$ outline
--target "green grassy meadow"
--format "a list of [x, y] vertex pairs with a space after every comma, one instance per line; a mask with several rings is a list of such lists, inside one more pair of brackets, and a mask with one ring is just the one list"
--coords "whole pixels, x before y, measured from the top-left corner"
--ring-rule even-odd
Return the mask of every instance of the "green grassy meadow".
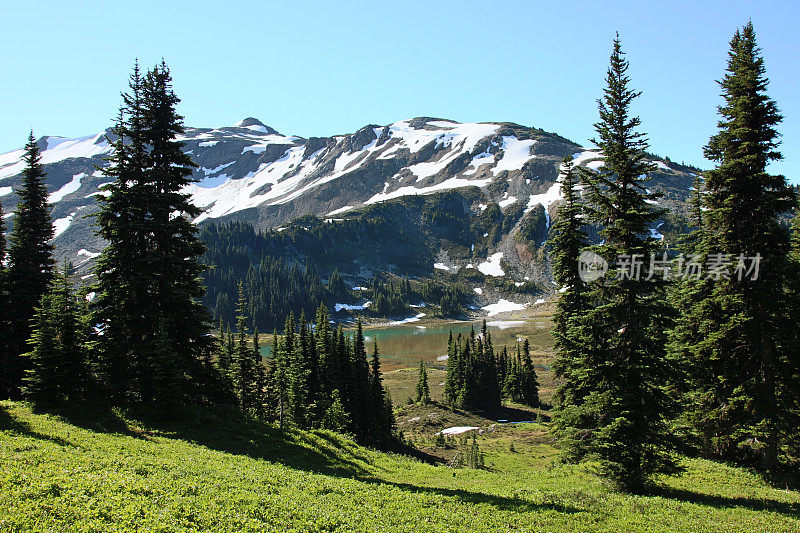
[[[361, 448], [345, 437], [323, 431], [304, 432], [278, 429], [240, 416], [233, 411], [189, 412], [170, 423], [149, 423], [146, 418], [116, 412], [61, 416], [35, 414], [23, 403], [1, 402], [0, 417], [0, 531], [417, 531], [639, 531], [740, 531], [800, 531], [800, 493], [770, 487], [760, 477], [745, 470], [698, 459], [686, 459], [684, 475], [663, 479], [660, 487], [648, 496], [628, 496], [613, 491], [596, 475], [592, 464], [564, 465], [556, 462], [558, 452], [544, 424], [498, 425], [477, 439], [486, 457], [486, 469], [451, 468], [398, 454], [383, 453]], [[415, 452], [421, 459], [434, 457], [424, 452]]]

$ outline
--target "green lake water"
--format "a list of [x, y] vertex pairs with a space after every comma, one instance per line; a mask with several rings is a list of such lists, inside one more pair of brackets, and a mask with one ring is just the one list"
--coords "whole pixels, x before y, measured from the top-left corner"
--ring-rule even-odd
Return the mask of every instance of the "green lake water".
[[[372, 353], [373, 342], [377, 339], [379, 349], [384, 369], [389, 370], [396, 368], [417, 365], [420, 360], [430, 363], [439, 361], [444, 366], [447, 349], [447, 343], [450, 331], [456, 336], [460, 333], [465, 336], [469, 334], [471, 327], [475, 328], [476, 333], [480, 333], [481, 323], [461, 322], [439, 326], [418, 326], [413, 323], [365, 329], [364, 333], [368, 355]], [[533, 349], [544, 349], [549, 343], [549, 335], [543, 334], [546, 325], [538, 321], [523, 321], [489, 321], [489, 329], [495, 349], [504, 346], [514, 346], [525, 338], [529, 339]], [[271, 352], [271, 337], [262, 338], [262, 352], [267, 358]]]

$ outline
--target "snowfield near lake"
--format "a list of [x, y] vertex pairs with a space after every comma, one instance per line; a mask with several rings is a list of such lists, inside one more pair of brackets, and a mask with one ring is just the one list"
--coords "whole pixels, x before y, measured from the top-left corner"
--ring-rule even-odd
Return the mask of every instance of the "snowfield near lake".
[[523, 310], [527, 308], [529, 304], [518, 304], [501, 298], [497, 303], [488, 305], [482, 308], [484, 310], [488, 312], [487, 316], [490, 317], [503, 313]]
[[398, 321], [392, 321], [387, 325], [393, 326], [397, 326], [415, 322], [418, 322], [422, 318], [427, 315], [424, 313], [420, 313], [414, 316], [406, 318]]
[[449, 435], [456, 435], [479, 429], [478, 427], [472, 426], [454, 426], [456, 427], [447, 428], [436, 434]]
[[491, 327], [495, 327], [501, 330], [524, 326], [527, 322], [520, 320], [508, 320], [504, 321], [500, 320], [498, 321], [488, 321], [487, 326]]

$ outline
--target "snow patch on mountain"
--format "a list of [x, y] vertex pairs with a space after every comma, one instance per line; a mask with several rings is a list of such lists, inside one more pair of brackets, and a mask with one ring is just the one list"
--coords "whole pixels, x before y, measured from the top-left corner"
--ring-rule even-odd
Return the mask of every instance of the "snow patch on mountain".
[[378, 193], [364, 202], [364, 204], [372, 204], [409, 195], [423, 195], [435, 193], [441, 191], [471, 186], [484, 187], [492, 181], [492, 178], [471, 180], [462, 178], [450, 178], [436, 185], [425, 187], [406, 186], [390, 192]]
[[53, 238], [57, 237], [69, 228], [73, 220], [76, 213], [74, 212], [66, 216], [53, 221], [54, 234]]
[[435, 141], [437, 147], [458, 147], [463, 152], [470, 152], [474, 149], [476, 144], [484, 138], [495, 134], [500, 126], [496, 124], [483, 124], [469, 123], [463, 124], [445, 121], [431, 121], [427, 123], [436, 129], [422, 129], [413, 127], [410, 120], [403, 120], [393, 124], [389, 127], [390, 137], [397, 139], [401, 139], [411, 153], [416, 153], [430, 143]]
[[553, 203], [562, 198], [561, 193], [561, 185], [559, 181], [557, 181], [544, 193], [532, 195], [529, 198], [528, 204], [526, 208], [526, 213], [538, 205], [542, 205], [544, 207], [548, 228], [550, 224], [550, 219], [548, 211], [549, 208]]
[[59, 189], [48, 196], [48, 203], [52, 204], [61, 201], [64, 197], [77, 191], [80, 187], [82, 178], [86, 177], [86, 173], [80, 173], [73, 176], [70, 182], [67, 183]]
[[504, 154], [501, 160], [495, 166], [492, 171], [495, 176], [501, 172], [521, 169], [524, 164], [533, 157], [530, 152], [532, 147], [536, 142], [535, 140], [518, 140], [517, 138], [509, 136], [504, 136], [502, 148]]
[[327, 216], [331, 216], [345, 213], [353, 209], [355, 207], [347, 205], [349, 206], [344, 206], [328, 213], [327, 212]]
[[518, 201], [517, 197], [512, 196], [510, 196], [506, 198], [497, 203], [501, 209], [504, 209], [509, 206], [512, 205]]
[[490, 256], [487, 261], [480, 263], [477, 267], [479, 271], [485, 275], [495, 277], [501, 277], [505, 275], [505, 273], [500, 263], [503, 257], [503, 252], [498, 252]]
[[[45, 165], [56, 163], [73, 158], [89, 158], [99, 155], [103, 155], [110, 152], [110, 147], [105, 138], [105, 133], [75, 138], [49, 137], [44, 137], [45, 148], [41, 153], [41, 163]], [[7, 178], [21, 173], [25, 165], [22, 157], [24, 153], [23, 149], [19, 149], [0, 155], [0, 179]]]

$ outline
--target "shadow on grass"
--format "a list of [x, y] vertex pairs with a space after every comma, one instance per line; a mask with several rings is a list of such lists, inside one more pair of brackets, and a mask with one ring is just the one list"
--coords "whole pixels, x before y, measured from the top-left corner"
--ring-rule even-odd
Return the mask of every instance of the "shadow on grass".
[[800, 465], [796, 464], [787, 465], [782, 468], [772, 471], [762, 472], [764, 471], [757, 472], [762, 478], [767, 483], [774, 488], [781, 490], [787, 490], [800, 491]]
[[423, 451], [407, 445], [399, 445], [394, 449], [390, 450], [390, 451], [407, 456], [424, 463], [432, 465], [446, 464], [446, 460], [440, 457]]
[[357, 461], [368, 462], [368, 457], [357, 453], [348, 446], [323, 433], [309, 433], [287, 428], [283, 430], [279, 428], [244, 415], [236, 409], [216, 408], [200, 408], [185, 411], [178, 416], [167, 418], [141, 414], [136, 418], [147, 426], [148, 431], [166, 437], [183, 440], [215, 450], [236, 455], [242, 455], [281, 464], [296, 469], [340, 477], [356, 477], [370, 474], [368, 470]]
[[371, 478], [373, 479], [361, 479], [365, 482], [396, 487], [408, 492], [424, 494], [430, 494], [454, 498], [465, 503], [490, 505], [500, 510], [519, 512], [550, 510], [567, 514], [585, 512], [585, 510], [571, 505], [557, 502], [536, 503], [516, 497], [508, 497], [469, 491], [461, 489], [453, 489], [413, 485], [408, 483], [394, 482]]
[[662, 487], [651, 492], [651, 496], [657, 496], [682, 502], [703, 505], [721, 509], [730, 508], [744, 508], [758, 512], [775, 512], [793, 518], [800, 518], [800, 503], [785, 502], [769, 499], [762, 499], [742, 497], [731, 497], [705, 494], [667, 487]]
[[49, 441], [62, 446], [86, 449], [82, 446], [74, 443], [68, 440], [58, 436], [44, 434], [36, 431], [27, 423], [12, 417], [10, 413], [2, 406], [0, 406], [0, 431], [10, 431], [28, 437], [36, 439]]
[[[503, 406], [497, 409], [476, 412], [489, 419], [495, 421], [504, 420], [510, 422], [526, 422], [537, 421], [538, 415], [538, 422], [550, 422], [550, 417], [543, 413], [537, 414], [534, 410], [535, 408], [524, 409], [507, 406]], [[543, 408], [548, 407], [543, 405]]]
[[149, 440], [146, 434], [132, 429], [128, 421], [123, 418], [120, 413], [110, 408], [99, 405], [91, 406], [81, 405], [77, 406], [65, 406], [47, 411], [48, 413], [56, 416], [73, 425], [96, 433], [117, 434], [144, 440]]
[[[305, 432], [288, 429], [284, 430], [243, 415], [234, 409], [216, 409], [212, 410], [196, 410], [190, 418], [184, 417], [170, 421], [145, 421], [163, 435], [188, 441], [219, 451], [278, 463], [294, 469], [337, 477], [346, 477], [367, 483], [393, 486], [409, 492], [441, 495], [454, 498], [469, 503], [487, 504], [503, 510], [522, 511], [548, 509], [566, 513], [581, 512], [579, 508], [559, 503], [538, 504], [518, 498], [499, 496], [457, 489], [438, 488], [388, 481], [375, 476], [375, 472], [383, 469], [373, 464], [370, 456], [359, 447], [341, 440], [329, 432]], [[407, 455], [424, 462], [432, 464], [440, 463], [442, 459], [407, 447], [397, 447], [388, 451]], [[443, 475], [452, 475], [448, 470]]]

